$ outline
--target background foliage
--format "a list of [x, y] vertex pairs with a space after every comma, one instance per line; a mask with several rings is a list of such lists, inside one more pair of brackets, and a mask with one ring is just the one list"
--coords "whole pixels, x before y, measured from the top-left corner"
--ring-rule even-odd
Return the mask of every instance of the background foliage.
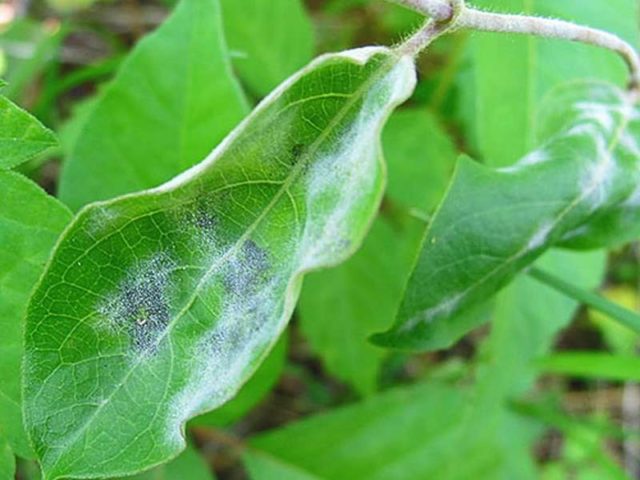
[[[419, 59], [417, 91], [389, 120], [381, 136], [389, 183], [379, 212], [358, 252], [343, 264], [307, 276], [289, 329], [235, 399], [220, 408], [192, 420], [186, 429], [190, 447], [176, 459], [138, 476], [142, 478], [366, 479], [375, 478], [499, 479], [636, 478], [640, 468], [640, 393], [635, 334], [520, 272], [500, 294], [462, 321], [464, 325], [488, 323], [430, 353], [412, 354], [380, 348], [369, 337], [392, 327], [425, 227], [443, 196], [460, 155], [467, 155], [489, 167], [509, 167], [546, 140], [539, 110], [559, 86], [567, 81], [606, 80], [624, 86], [625, 66], [611, 53], [587, 47], [531, 38], [459, 33], [440, 40]], [[253, 0], [187, 1], [163, 24], [175, 1], [57, 0], [25, 2], [14, 0], [0, 4], [0, 76], [6, 81], [0, 101], [1, 114], [15, 116], [15, 126], [33, 120], [8, 101], [25, 108], [60, 137], [37, 122], [24, 136], [21, 151], [0, 147], [0, 329], [7, 338], [0, 345], [0, 478], [36, 479], [39, 475], [21, 420], [20, 360], [22, 356], [22, 325], [27, 299], [57, 238], [75, 211], [88, 203], [158, 185], [201, 160], [271, 90], [318, 54], [364, 45], [391, 45], [420, 25], [419, 16], [379, 0]], [[536, 265], [586, 289], [600, 289], [605, 296], [635, 310], [638, 306], [638, 267], [636, 243], [608, 251], [573, 252], [554, 248], [536, 261]], [[477, 0], [476, 5], [494, 10], [560, 17], [615, 32], [636, 46], [640, 44], [639, 6], [635, 0]], [[16, 136], [3, 130], [0, 139]]]

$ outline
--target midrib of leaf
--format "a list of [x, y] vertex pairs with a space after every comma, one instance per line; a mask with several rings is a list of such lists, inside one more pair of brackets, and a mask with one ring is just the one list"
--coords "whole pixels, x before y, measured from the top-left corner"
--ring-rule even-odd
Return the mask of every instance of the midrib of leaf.
[[[391, 70], [392, 66], [399, 58], [395, 52], [390, 51], [390, 57], [378, 66], [376, 71], [351, 95], [351, 99], [339, 110], [329, 124], [310, 145], [307, 151], [293, 168], [285, 181], [269, 203], [260, 214], [239, 238], [201, 277], [184, 307], [179, 312], [169, 323], [166, 328], [157, 338], [156, 345], [160, 344], [171, 332], [176, 323], [188, 312], [198, 296], [203, 285], [206, 281], [227, 258], [236, 253], [241, 246], [259, 225], [289, 188], [293, 182], [297, 180], [307, 163], [322, 145], [332, 131], [348, 114], [355, 105], [364, 95], [370, 86]], [[134, 361], [122, 380], [76, 431], [74, 435], [63, 443], [61, 447], [68, 447], [74, 444], [89, 427], [102, 410], [125, 385], [130, 377], [142, 363], [144, 355], [140, 354]], [[62, 458], [66, 448], [58, 448], [59, 452], [48, 471], [53, 471]], [[245, 125], [260, 111], [259, 106], [249, 117], [238, 126], [236, 132], [241, 132]], [[164, 191], [162, 185], [156, 189], [149, 191], [146, 195]], [[173, 188], [179, 187], [192, 178], [189, 176]], [[67, 230], [61, 236], [58, 243], [66, 236]], [[235, 139], [236, 135], [233, 132], [229, 135]], [[173, 366], [173, 354], [171, 354], [171, 366]], [[99, 204], [109, 205], [108, 201]], [[265, 104], [269, 101], [271, 97], [267, 97]], [[130, 220], [134, 221], [140, 217], [135, 217]], [[131, 194], [120, 198], [134, 196]], [[352, 59], [345, 57], [340, 57], [348, 60]], [[278, 89], [274, 94], [280, 94]], [[66, 228], [72, 228], [73, 223]], [[223, 153], [223, 149], [216, 158]]]
[[[466, 298], [474, 291], [506, 268], [510, 267], [514, 262], [530, 251], [528, 241], [517, 252], [506, 259], [501, 265], [497, 266], [464, 290], [460, 294], [462, 298]], [[589, 187], [583, 190], [553, 219], [551, 231], [581, 202], [595, 191], [600, 185], [597, 177]], [[624, 109], [624, 112], [613, 136], [607, 146], [607, 151], [610, 155], [618, 145], [621, 137], [624, 131], [629, 124], [632, 116], [631, 109]], [[403, 326], [401, 330], [408, 331], [424, 321], [421, 315], [417, 314], [414, 318]], [[428, 309], [438, 309], [442, 302], [437, 305]]]

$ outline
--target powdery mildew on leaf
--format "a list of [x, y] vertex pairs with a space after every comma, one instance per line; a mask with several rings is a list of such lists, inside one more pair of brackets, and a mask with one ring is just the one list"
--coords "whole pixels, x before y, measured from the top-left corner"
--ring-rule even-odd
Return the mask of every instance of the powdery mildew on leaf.
[[379, 142], [380, 130], [391, 110], [411, 93], [416, 80], [412, 60], [386, 48], [370, 48], [320, 57], [272, 93], [206, 160], [161, 187], [86, 207], [63, 235], [30, 306], [27, 324], [27, 353], [25, 378], [26, 422], [48, 479], [70, 476], [119, 476], [168, 460], [184, 447], [183, 425], [190, 417], [213, 409], [231, 398], [270, 350], [291, 315], [306, 271], [338, 263], [352, 253], [362, 240], [381, 200], [384, 175]]
[[155, 344], [157, 339], [168, 326], [171, 318], [170, 299], [169, 290], [172, 270], [178, 266], [168, 257], [159, 253], [135, 266], [114, 293], [110, 295], [104, 303], [98, 305], [98, 310], [104, 317], [108, 329], [115, 333], [123, 332], [130, 338], [134, 348], [131, 354], [136, 354], [141, 350], [150, 350]]
[[379, 343], [397, 347], [426, 349], [446, 347], [483, 319], [464, 315], [479, 306], [553, 245], [581, 248], [598, 248], [621, 242], [639, 232], [640, 211], [632, 207], [640, 177], [640, 159], [637, 139], [640, 134], [640, 113], [632, 98], [626, 92], [605, 84], [571, 84], [555, 93], [543, 115], [546, 143], [512, 167], [492, 170], [468, 160], [461, 160], [449, 191], [428, 230], [394, 329], [375, 337]]

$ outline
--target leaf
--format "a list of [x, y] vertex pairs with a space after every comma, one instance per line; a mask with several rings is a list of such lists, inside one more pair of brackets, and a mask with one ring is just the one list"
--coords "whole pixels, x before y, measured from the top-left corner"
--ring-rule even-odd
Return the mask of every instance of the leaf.
[[589, 352], [573, 352], [555, 353], [542, 359], [536, 364], [543, 373], [551, 373], [582, 378], [611, 380], [616, 381], [640, 381], [640, 359], [633, 356], [612, 355], [607, 353]]
[[12, 168], [34, 157], [57, 144], [55, 135], [34, 117], [14, 104], [5, 97], [0, 95], [0, 170]]
[[431, 211], [444, 191], [456, 157], [455, 147], [436, 119], [425, 111], [408, 109], [394, 114], [385, 128], [383, 139], [389, 173], [389, 183], [382, 212], [376, 220], [363, 245], [351, 259], [336, 268], [312, 274], [306, 280], [301, 296], [299, 310], [302, 330], [313, 348], [322, 358], [330, 373], [351, 385], [362, 395], [371, 394], [376, 388], [379, 369], [388, 352], [370, 344], [368, 337], [375, 332], [391, 324], [402, 297], [403, 289], [419, 246], [425, 222], [415, 217]]
[[[336, 409], [328, 413], [315, 416], [274, 431], [261, 434], [249, 440], [249, 458], [253, 463], [254, 480], [269, 480], [273, 477], [268, 468], [256, 468], [255, 461], [258, 454], [274, 457], [281, 463], [308, 475], [300, 478], [316, 477], [331, 479], [373, 480], [377, 479], [440, 478], [446, 469], [469, 473], [467, 461], [448, 464], [444, 470], [441, 457], [452, 451], [448, 432], [462, 419], [466, 398], [462, 390], [434, 382], [389, 391], [353, 405]], [[463, 478], [484, 478], [472, 475]]]
[[316, 476], [304, 471], [298, 467], [283, 462], [279, 459], [267, 454], [262, 454], [258, 451], [248, 449], [244, 454], [243, 458], [244, 464], [252, 480], [321, 480], [321, 477]]
[[224, 25], [230, 49], [235, 53], [234, 66], [251, 92], [263, 97], [291, 74], [311, 60], [314, 49], [313, 26], [301, 0], [222, 0]]
[[[459, 89], [462, 95], [459, 104], [469, 111], [465, 119], [467, 141], [472, 140], [486, 164], [496, 167], [508, 166], [546, 138], [539, 134], [539, 106], [552, 88], [571, 79], [586, 78], [601, 78], [624, 83], [627, 75], [624, 65], [610, 52], [587, 46], [515, 35], [509, 38], [500, 35], [476, 33], [470, 43], [471, 74], [460, 78]], [[542, 432], [540, 425], [532, 424], [506, 407], [508, 401], [526, 393], [533, 385], [535, 378], [534, 359], [548, 351], [560, 329], [568, 324], [576, 311], [576, 303], [525, 275], [520, 275], [496, 297], [493, 308], [491, 333], [478, 357], [482, 372], [477, 381], [475, 407], [460, 440], [467, 441], [488, 432], [492, 439], [483, 441], [501, 455], [503, 465], [501, 478], [536, 479], [540, 477], [535, 468], [534, 443]], [[607, 2], [559, 2], [551, 0], [478, 0], [475, 5], [497, 11], [507, 11], [570, 19], [619, 34], [635, 45], [638, 39], [637, 2], [626, 0]], [[583, 254], [555, 250], [544, 255], [535, 264], [587, 289], [596, 288], [602, 277], [606, 258], [602, 252]], [[457, 338], [470, 323], [483, 321], [470, 315], [469, 324], [455, 323], [461, 330], [449, 338]], [[498, 54], [503, 61], [495, 61]]]
[[159, 466], [147, 472], [130, 477], [125, 478], [130, 480], [213, 480], [214, 478], [203, 458], [199, 454], [193, 447], [189, 446], [177, 457], [168, 463]]
[[241, 91], [231, 73], [227, 50], [223, 38], [218, 0], [188, 0], [180, 3], [172, 15], [158, 30], [141, 41], [123, 63], [115, 79], [102, 93], [85, 120], [71, 153], [65, 161], [60, 182], [60, 198], [74, 210], [88, 203], [159, 185], [202, 159], [246, 115], [247, 107]]
[[[3, 93], [10, 99], [20, 104], [28, 100], [29, 88], [44, 72], [58, 56], [61, 44], [67, 33], [67, 28], [57, 26], [53, 29], [51, 24], [23, 16], [13, 19], [0, 33], [0, 51], [4, 51], [7, 55], [7, 72], [1, 74], [6, 77], [8, 85]], [[25, 54], [24, 44], [29, 46], [28, 54]]]
[[[601, 247], [627, 238], [630, 225], [617, 224], [613, 227], [610, 220], [621, 208], [634, 203], [640, 177], [637, 139], [640, 134], [637, 109], [625, 93], [607, 84], [572, 84], [560, 90], [550, 103], [553, 107], [545, 122], [556, 135], [545, 135], [551, 140], [510, 168], [493, 170], [464, 158], [460, 162], [447, 194], [430, 226], [400, 309], [397, 322], [392, 331], [374, 337], [379, 344], [396, 347], [422, 349], [443, 348], [455, 339], [442, 334], [454, 328], [459, 315], [481, 304], [553, 245]], [[606, 232], [594, 229], [589, 224], [594, 221], [611, 226]]]
[[0, 204], [0, 330], [3, 334], [0, 338], [0, 432], [4, 433], [17, 455], [28, 458], [33, 455], [22, 426], [21, 397], [21, 360], [23, 352], [23, 322], [29, 297], [59, 234], [71, 218], [70, 212], [61, 204], [28, 179], [14, 172], [0, 171], [0, 190], [3, 200]]
[[219, 408], [194, 419], [190, 424], [219, 427], [229, 425], [239, 420], [259, 404], [275, 386], [284, 368], [286, 360], [288, 336], [286, 330], [278, 342], [255, 373], [239, 391], [234, 398]]
[[294, 307], [305, 272], [343, 262], [360, 244], [380, 202], [384, 178], [378, 135], [389, 113], [412, 92], [416, 79], [412, 60], [386, 48], [369, 48], [320, 57], [277, 89], [202, 163], [159, 188], [86, 207], [64, 233], [31, 300], [27, 318], [25, 369], [25, 422], [48, 480], [70, 476], [126, 475], [167, 460], [183, 448], [182, 428], [187, 419], [222, 405], [234, 395], [275, 343]]
[[3, 438], [0, 432], [0, 478], [9, 480], [15, 478], [15, 458], [11, 449], [8, 442]]

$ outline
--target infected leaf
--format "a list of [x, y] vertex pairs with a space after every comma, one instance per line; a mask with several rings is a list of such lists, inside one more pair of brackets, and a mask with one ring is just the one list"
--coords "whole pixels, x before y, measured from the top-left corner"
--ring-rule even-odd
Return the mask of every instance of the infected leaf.
[[549, 141], [513, 166], [496, 170], [485, 167], [466, 158], [461, 159], [449, 190], [428, 230], [394, 328], [387, 333], [375, 335], [378, 344], [403, 348], [430, 349], [448, 346], [477, 323], [471, 322], [464, 315], [484, 302], [552, 246], [599, 248], [625, 241], [640, 233], [639, 218], [640, 149], [636, 140], [640, 134], [640, 116], [637, 106], [627, 93], [607, 84], [570, 84], [559, 90], [550, 102], [543, 123]]
[[385, 180], [378, 135], [390, 111], [411, 93], [416, 80], [412, 59], [385, 48], [367, 48], [320, 57], [273, 92], [235, 131], [200, 164], [158, 188], [91, 205], [82, 210], [62, 236], [30, 303], [27, 319], [25, 370], [25, 421], [47, 478], [128, 475], [167, 460], [184, 448], [183, 425], [189, 418], [217, 407], [230, 399], [271, 349], [293, 312], [304, 272], [340, 263], [359, 246], [378, 208]]

